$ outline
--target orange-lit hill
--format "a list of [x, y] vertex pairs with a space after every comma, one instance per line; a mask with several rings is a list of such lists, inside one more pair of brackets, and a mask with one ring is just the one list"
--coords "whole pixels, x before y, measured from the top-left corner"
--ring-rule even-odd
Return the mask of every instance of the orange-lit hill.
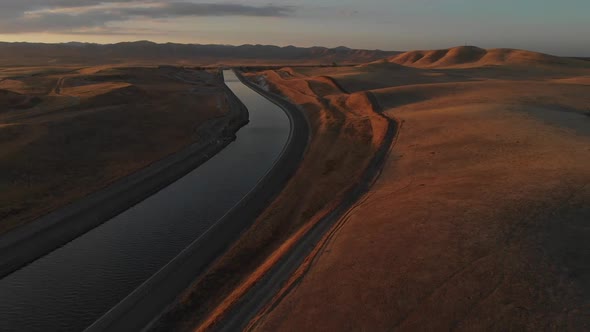
[[565, 58], [529, 51], [513, 49], [490, 49], [488, 50], [472, 46], [463, 46], [446, 49], [438, 50], [426, 50], [410, 51], [388, 58], [386, 62], [405, 66], [421, 68], [442, 68], [457, 67], [464, 68], [486, 66], [511, 65], [585, 65], [582, 61], [573, 59]]

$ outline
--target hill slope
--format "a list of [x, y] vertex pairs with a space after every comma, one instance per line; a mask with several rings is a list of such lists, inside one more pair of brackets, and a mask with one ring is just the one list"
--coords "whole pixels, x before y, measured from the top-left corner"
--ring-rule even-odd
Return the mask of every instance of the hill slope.
[[580, 60], [565, 58], [529, 51], [513, 49], [490, 49], [488, 50], [472, 46], [463, 46], [453, 48], [438, 50], [422, 50], [406, 52], [389, 58], [387, 62], [405, 66], [424, 68], [466, 67], [475, 67], [495, 65], [557, 65], [580, 64]]

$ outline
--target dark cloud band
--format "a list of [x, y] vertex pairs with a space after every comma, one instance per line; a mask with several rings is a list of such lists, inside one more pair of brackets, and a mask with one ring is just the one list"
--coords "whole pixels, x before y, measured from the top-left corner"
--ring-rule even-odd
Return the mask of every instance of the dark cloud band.
[[[30, 0], [6, 0], [8, 4], [2, 4], [4, 13], [0, 21], [0, 33], [49, 32], [55, 32], [72, 31], [104, 27], [107, 23], [128, 21], [137, 18], [150, 18], [154, 19], [169, 18], [215, 16], [246, 16], [269, 17], [283, 17], [293, 15], [296, 8], [289, 6], [268, 5], [264, 6], [251, 6], [242, 4], [224, 3], [203, 3], [177, 2], [117, 0], [107, 1], [55, 0], [46, 1]], [[121, 6], [120, 3], [129, 3], [129, 6]], [[70, 9], [68, 12], [59, 9]], [[6, 15], [9, 11], [12, 15]]]

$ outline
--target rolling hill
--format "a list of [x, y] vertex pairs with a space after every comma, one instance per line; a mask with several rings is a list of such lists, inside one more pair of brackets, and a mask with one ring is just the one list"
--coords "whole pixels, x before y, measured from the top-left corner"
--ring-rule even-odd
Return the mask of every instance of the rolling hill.
[[435, 50], [421, 50], [405, 52], [391, 57], [383, 62], [393, 63], [399, 65], [420, 68], [440, 68], [463, 67], [463, 68], [500, 65], [569, 65], [583, 63], [578, 59], [558, 57], [546, 54], [529, 51], [503, 48], [493, 49], [484, 49], [472, 46], [462, 46], [447, 49]]

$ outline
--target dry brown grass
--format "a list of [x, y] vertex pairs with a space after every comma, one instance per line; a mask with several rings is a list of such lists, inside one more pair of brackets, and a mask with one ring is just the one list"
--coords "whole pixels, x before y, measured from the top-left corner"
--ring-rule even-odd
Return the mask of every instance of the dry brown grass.
[[[590, 134], [588, 68], [565, 64], [534, 66], [530, 63], [525, 67], [503, 66], [497, 68], [447, 69], [416, 69], [387, 64], [378, 64], [333, 72], [331, 76], [350, 91], [372, 90], [388, 115], [403, 122], [397, 142], [378, 182], [329, 235], [298, 284], [261, 317], [253, 329], [262, 331], [419, 330], [586, 330], [590, 324], [588, 314], [590, 291], [588, 225], [590, 197]], [[431, 61], [443, 59], [445, 54], [428, 52]], [[317, 74], [330, 75], [326, 68]]]
[[[196, 129], [207, 120], [227, 114], [222, 79], [213, 72], [148, 68], [112, 68], [104, 66], [90, 70], [39, 70], [35, 68], [5, 69], [0, 72], [15, 75], [0, 82], [0, 189], [0, 233], [31, 221], [40, 216], [106, 186], [119, 179], [198, 140]], [[197, 83], [193, 85], [175, 79], [173, 75], [183, 75]]]

